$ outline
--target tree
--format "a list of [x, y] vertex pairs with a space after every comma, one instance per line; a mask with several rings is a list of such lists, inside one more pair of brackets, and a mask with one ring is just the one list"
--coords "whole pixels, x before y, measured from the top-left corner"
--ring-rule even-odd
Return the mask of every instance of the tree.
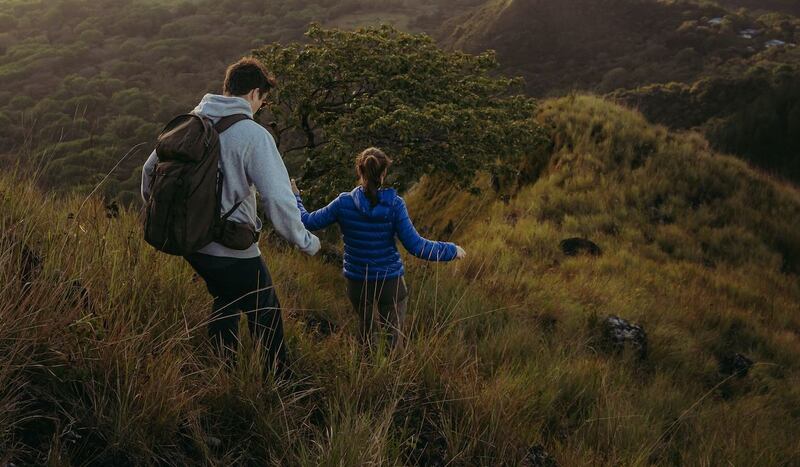
[[276, 118], [272, 124], [276, 138], [288, 159], [304, 154], [303, 183], [312, 198], [327, 197], [349, 188], [353, 179], [353, 156], [368, 146], [379, 146], [395, 160], [391, 181], [401, 191], [424, 174], [436, 173], [445, 175], [463, 186], [468, 186], [478, 170], [500, 171], [513, 169], [521, 158], [538, 152], [545, 139], [543, 131], [534, 122], [535, 100], [522, 95], [522, 80], [490, 75], [498, 65], [492, 52], [474, 55], [441, 50], [428, 35], [403, 33], [389, 26], [371, 27], [354, 31], [326, 30], [312, 24], [306, 33], [309, 43], [284, 45], [273, 43], [254, 52], [279, 79], [269, 111]]

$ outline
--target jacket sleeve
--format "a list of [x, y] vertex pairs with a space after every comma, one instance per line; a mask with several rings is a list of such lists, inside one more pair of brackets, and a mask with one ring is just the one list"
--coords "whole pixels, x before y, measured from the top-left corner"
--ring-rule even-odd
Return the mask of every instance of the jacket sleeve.
[[253, 129], [257, 136], [252, 145], [248, 149], [250, 153], [245, 155], [245, 169], [247, 176], [255, 186], [261, 196], [263, 210], [271, 222], [276, 231], [286, 240], [298, 246], [300, 250], [309, 255], [313, 255], [317, 253], [320, 247], [320, 240], [305, 228], [302, 222], [296, 200], [292, 191], [288, 173], [272, 137], [266, 130], [259, 126]]
[[398, 195], [394, 209], [395, 233], [407, 251], [413, 255], [419, 258], [431, 261], [450, 261], [456, 258], [457, 251], [455, 244], [449, 242], [431, 241], [420, 236], [414, 227], [410, 219], [404, 200]]
[[336, 198], [325, 207], [310, 213], [305, 208], [302, 202], [300, 195], [295, 195], [302, 222], [306, 229], [313, 231], [320, 230], [332, 224], [338, 220], [339, 197]]
[[142, 170], [141, 189], [141, 195], [144, 202], [147, 203], [150, 195], [150, 185], [156, 165], [157, 165], [158, 160], [155, 149], [148, 158], [145, 163]]

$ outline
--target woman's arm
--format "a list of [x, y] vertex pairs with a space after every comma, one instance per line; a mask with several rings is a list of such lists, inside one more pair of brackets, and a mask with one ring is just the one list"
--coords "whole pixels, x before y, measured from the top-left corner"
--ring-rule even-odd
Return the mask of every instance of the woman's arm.
[[313, 231], [320, 230], [338, 221], [338, 210], [340, 197], [336, 198], [325, 207], [310, 213], [305, 209], [300, 195], [296, 193], [295, 196], [297, 202], [297, 206], [301, 215], [301, 220], [307, 230]]
[[407, 251], [413, 255], [419, 258], [431, 261], [450, 261], [457, 258], [458, 250], [455, 244], [448, 242], [433, 241], [426, 239], [419, 235], [410, 219], [404, 200], [398, 196], [394, 211], [395, 229], [396, 234]]

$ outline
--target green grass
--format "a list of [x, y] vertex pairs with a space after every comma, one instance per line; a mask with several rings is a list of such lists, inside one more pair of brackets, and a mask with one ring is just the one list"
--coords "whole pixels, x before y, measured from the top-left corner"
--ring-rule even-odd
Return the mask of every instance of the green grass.
[[[245, 342], [239, 364], [230, 369], [211, 354], [203, 329], [211, 299], [183, 261], [157, 253], [143, 242], [135, 211], [123, 211], [117, 219], [107, 219], [99, 199], [54, 199], [14, 176], [0, 177], [0, 284], [0, 463], [63, 465], [196, 464], [381, 465], [428, 464], [439, 458], [451, 465], [518, 465], [532, 445], [541, 444], [563, 465], [793, 465], [800, 462], [800, 449], [794, 428], [800, 420], [800, 285], [797, 274], [800, 193], [757, 173], [738, 160], [709, 152], [701, 136], [672, 133], [646, 123], [640, 115], [591, 96], [574, 96], [544, 102], [538, 118], [550, 128], [555, 146], [538, 181], [500, 187], [513, 195], [506, 203], [481, 179], [482, 195], [468, 195], [435, 178], [421, 181], [408, 195], [412, 219], [466, 246], [467, 260], [441, 266], [407, 259], [410, 296], [407, 352], [364, 360], [355, 341], [355, 318], [344, 296], [340, 268], [265, 239], [261, 245], [284, 307], [288, 344], [298, 378], [285, 384], [263, 375], [257, 356]], [[598, 341], [599, 320], [612, 313], [642, 323], [649, 335], [650, 353], [642, 362], [630, 354], [608, 355]], [[557, 248], [561, 238], [587, 235], [605, 250], [601, 258], [565, 257]], [[745, 378], [727, 378], [717, 372], [717, 357], [740, 351], [757, 362]], [[23, 244], [43, 255], [42, 269], [25, 292], [21, 284]], [[338, 328], [326, 337], [305, 325], [312, 319], [330, 319]], [[92, 304], [86, 308], [72, 284], [79, 280]]]

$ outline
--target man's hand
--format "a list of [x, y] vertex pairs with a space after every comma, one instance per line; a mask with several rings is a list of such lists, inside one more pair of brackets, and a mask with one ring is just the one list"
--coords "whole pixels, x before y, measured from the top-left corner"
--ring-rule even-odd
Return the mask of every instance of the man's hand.
[[460, 246], [457, 245], [456, 248], [457, 248], [457, 252], [456, 259], [459, 260], [463, 259], [466, 255], [466, 253], [464, 249]]
[[291, 186], [292, 190], [295, 195], [300, 195], [300, 191], [297, 186], [295, 181], [296, 180], [292, 178], [290, 181], [291, 181]]

